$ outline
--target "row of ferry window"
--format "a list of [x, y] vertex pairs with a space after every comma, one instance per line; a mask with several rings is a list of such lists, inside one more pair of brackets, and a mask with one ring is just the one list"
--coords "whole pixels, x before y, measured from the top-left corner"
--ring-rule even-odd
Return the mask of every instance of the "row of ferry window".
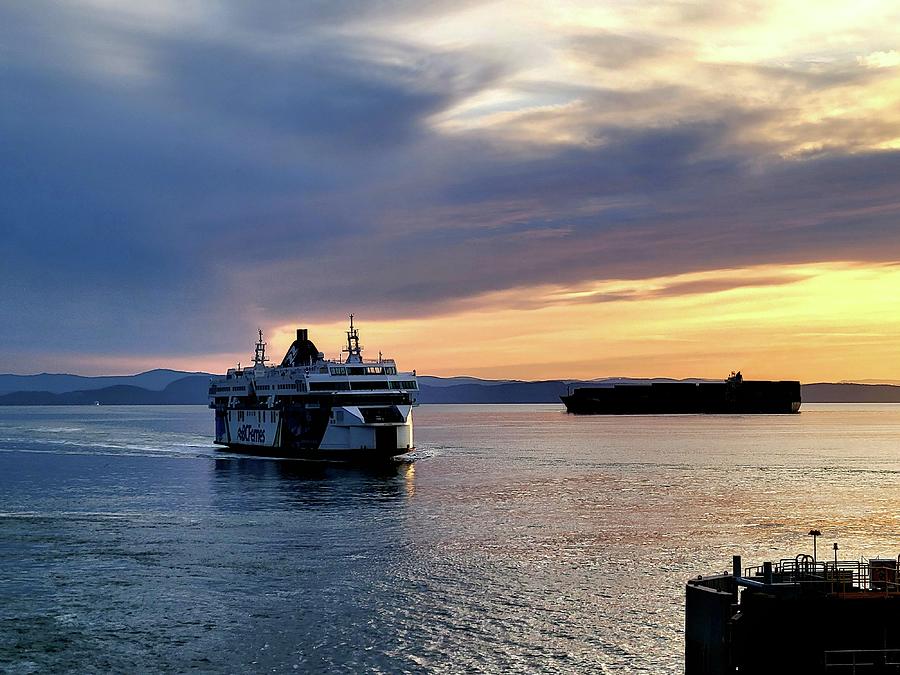
[[[245, 375], [243, 371], [238, 371], [232, 374], [230, 373], [226, 374], [226, 379], [241, 378]], [[296, 374], [296, 370], [288, 371], [283, 370], [277, 373], [280, 377], [292, 376]], [[325, 374], [329, 373], [327, 368], [322, 368], [316, 371]], [[306, 369], [308, 373], [309, 368]]]
[[331, 375], [396, 375], [397, 371], [395, 366], [339, 366], [330, 368]]
[[[298, 389], [302, 391], [305, 390], [305, 384], [301, 382], [297, 384], [257, 385], [256, 390], [259, 391], [267, 391], [271, 389], [284, 390], [293, 390]], [[221, 393], [233, 391], [236, 392], [246, 392], [246, 386], [226, 387], [220, 387], [211, 387], [211, 393]]]
[[[312, 371], [321, 374], [342, 375], [397, 375], [397, 370], [395, 366], [339, 366], [337, 367], [331, 367], [330, 370], [326, 367], [317, 368]], [[243, 372], [235, 372], [234, 377], [243, 377]], [[279, 371], [282, 377], [286, 376], [286, 371]], [[232, 374], [227, 374], [225, 379], [232, 379]], [[310, 372], [310, 368], [306, 368], [307, 373]]]
[[417, 381], [364, 381], [342, 382], [310, 382], [310, 391], [346, 391], [379, 390], [383, 389], [404, 390], [413, 390], [417, 389]]
[[[417, 381], [361, 381], [359, 382], [310, 382], [310, 391], [335, 391], [392, 389], [397, 390], [418, 390]], [[256, 387], [257, 391], [282, 390], [293, 390], [298, 389], [304, 392], [305, 388], [304, 382], [296, 384], [260, 385]], [[213, 393], [221, 393], [231, 391], [246, 392], [246, 387], [214, 387]]]

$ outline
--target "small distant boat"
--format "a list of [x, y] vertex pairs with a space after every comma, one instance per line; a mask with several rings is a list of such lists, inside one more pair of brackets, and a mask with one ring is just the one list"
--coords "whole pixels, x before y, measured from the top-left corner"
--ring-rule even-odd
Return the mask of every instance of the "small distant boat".
[[571, 394], [561, 397], [569, 413], [601, 415], [624, 414], [630, 415], [649, 414], [789, 414], [799, 412], [801, 405], [801, 387], [799, 381], [758, 381], [744, 380], [740, 372], [734, 372], [723, 382], [654, 382], [650, 384], [618, 384], [611, 387], [578, 387]]
[[99, 400], [95, 400], [93, 404], [93, 405], [98, 406], [100, 406], [101, 405]]

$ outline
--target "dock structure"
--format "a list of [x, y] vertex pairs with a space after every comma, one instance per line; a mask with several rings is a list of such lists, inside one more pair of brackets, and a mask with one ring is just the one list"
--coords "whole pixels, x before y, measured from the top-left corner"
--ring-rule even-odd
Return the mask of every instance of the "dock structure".
[[834, 561], [818, 561], [808, 554], [742, 569], [741, 556], [733, 556], [732, 571], [690, 579], [686, 585], [685, 626], [685, 675], [820, 673], [830, 675], [863, 675], [900, 674], [900, 588], [897, 558], [838, 561], [836, 544]]

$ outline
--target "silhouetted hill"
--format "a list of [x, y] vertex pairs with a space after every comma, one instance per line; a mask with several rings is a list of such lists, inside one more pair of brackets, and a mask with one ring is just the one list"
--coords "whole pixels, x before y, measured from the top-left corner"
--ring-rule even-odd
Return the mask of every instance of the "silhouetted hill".
[[417, 378], [420, 386], [425, 385], [435, 387], [449, 387], [464, 384], [473, 384], [478, 385], [493, 386], [502, 384], [520, 382], [515, 380], [490, 380], [467, 376], [440, 377], [436, 376], [420, 375]]
[[900, 402], [900, 386], [883, 384], [826, 383], [815, 383], [802, 386], [802, 395], [804, 402], [812, 403], [817, 402], [876, 403], [893, 403]]
[[166, 404], [208, 404], [209, 375], [195, 375], [179, 379], [169, 384], [161, 393]]
[[[173, 373], [183, 376], [166, 384], [160, 391], [126, 384], [61, 392], [46, 390], [12, 392], [0, 395], [0, 405], [89, 405], [97, 401], [104, 405], [199, 404], [206, 404], [209, 376], [205, 374], [187, 374], [176, 371], [149, 371], [164, 379]], [[460, 404], [473, 403], [560, 403], [559, 396], [565, 394], [570, 387], [607, 385], [626, 382], [646, 382], [650, 380], [615, 378], [585, 382], [568, 382], [560, 380], [530, 382], [478, 380], [474, 378], [440, 378], [424, 376], [420, 379], [419, 402]], [[816, 383], [802, 386], [803, 401], [807, 403], [823, 402], [872, 403], [900, 403], [900, 386], [874, 384]], [[80, 378], [76, 376], [49, 376], [54, 377], [74, 377], [79, 379], [102, 380], [108, 378]]]
[[567, 384], [562, 381], [541, 381], [537, 382], [520, 382], [493, 384], [464, 384], [444, 386], [420, 385], [419, 402], [424, 403], [535, 403], [560, 402], [559, 396], [566, 394]]
[[34, 392], [63, 393], [79, 391], [97, 390], [118, 385], [127, 385], [149, 390], [160, 391], [175, 381], [190, 375], [202, 375], [208, 377], [207, 373], [185, 372], [167, 369], [155, 369], [134, 375], [112, 376], [99, 376], [95, 377], [65, 374], [51, 374], [45, 373], [29, 375], [0, 374], [0, 394], [29, 391]]
[[[421, 385], [420, 402], [425, 403], [559, 403], [559, 395], [564, 395], [568, 389], [580, 386], [596, 386], [629, 383], [644, 383], [652, 381], [676, 381], [664, 379], [652, 379], [611, 378], [611, 379], [586, 382], [545, 381], [539, 382], [518, 382], [488, 385], [457, 385], [437, 387]], [[900, 386], [880, 385], [818, 383], [801, 386], [802, 402], [811, 403], [822, 402], [845, 403], [887, 403], [900, 402]]]
[[0, 405], [90, 405], [97, 401], [102, 405], [142, 405], [165, 404], [206, 404], [209, 379], [207, 375], [194, 375], [179, 379], [169, 384], [161, 391], [154, 391], [130, 385], [116, 385], [98, 389], [82, 390], [60, 393], [44, 391], [23, 391], [0, 395]]
[[0, 396], [0, 405], [89, 405], [98, 400], [104, 404], [126, 404], [133, 405], [158, 403], [156, 399], [160, 392], [155, 392], [137, 387], [125, 385], [117, 385], [96, 390], [67, 392], [63, 393], [43, 392], [14, 392]]

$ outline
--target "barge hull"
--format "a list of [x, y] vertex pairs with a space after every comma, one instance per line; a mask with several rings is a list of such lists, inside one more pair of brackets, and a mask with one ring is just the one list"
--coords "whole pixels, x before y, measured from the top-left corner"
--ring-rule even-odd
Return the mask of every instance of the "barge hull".
[[800, 381], [745, 381], [739, 383], [719, 382], [700, 382], [653, 383], [649, 385], [616, 385], [612, 387], [577, 387], [572, 394], [560, 397], [569, 413], [587, 415], [696, 414], [791, 414], [799, 412], [801, 404]]

